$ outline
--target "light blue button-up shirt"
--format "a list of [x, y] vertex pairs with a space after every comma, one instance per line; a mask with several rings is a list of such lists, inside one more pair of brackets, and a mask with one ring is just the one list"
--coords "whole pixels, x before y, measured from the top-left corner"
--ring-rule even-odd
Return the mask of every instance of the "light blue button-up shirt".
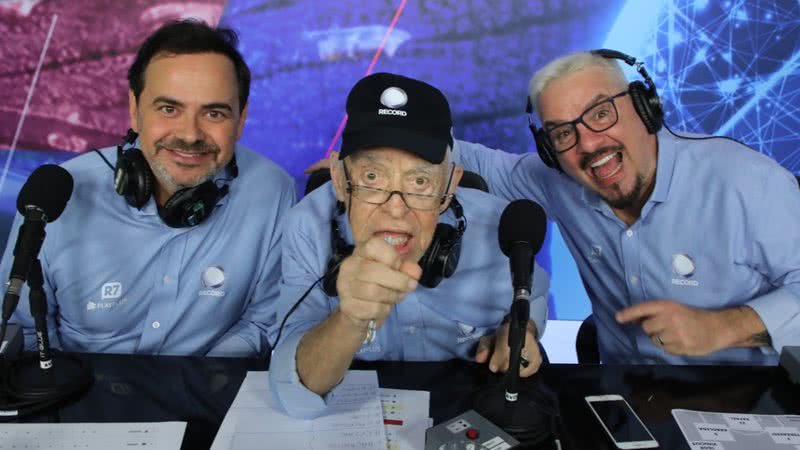
[[[140, 210], [129, 205], [113, 189], [113, 172], [97, 153], [89, 152], [63, 164], [74, 178], [74, 191], [63, 214], [46, 228], [47, 234], [40, 255], [45, 277], [45, 290], [48, 300], [49, 335], [53, 346], [68, 351], [91, 352], [229, 356], [254, 356], [268, 352], [267, 331], [276, 316], [275, 310], [280, 272], [279, 219], [295, 202], [294, 181], [278, 166], [248, 149], [237, 147], [236, 153], [239, 176], [230, 182], [230, 191], [202, 224], [189, 228], [169, 228], [159, 217], [153, 198]], [[34, 349], [35, 341], [26, 287], [13, 320], [23, 324], [27, 349]], [[0, 267], [0, 276], [7, 279], [13, 259], [12, 254], [22, 217], [17, 214]], [[101, 150], [113, 165], [116, 160], [116, 147]], [[225, 170], [220, 170], [217, 179], [229, 177]]]
[[[655, 187], [638, 220], [628, 228], [601, 198], [566, 175], [546, 167], [535, 153], [516, 155], [461, 141], [456, 144], [456, 158], [466, 169], [478, 172], [486, 179], [492, 193], [508, 199], [529, 198], [541, 203], [561, 232], [575, 260], [591, 303], [597, 327], [601, 359], [607, 363], [654, 363], [687, 364], [740, 363], [759, 365], [775, 365], [783, 345], [800, 345], [800, 191], [794, 177], [772, 159], [727, 139], [690, 140], [675, 137], [664, 131], [658, 134], [658, 155]], [[669, 356], [635, 324], [619, 325], [613, 317], [618, 310], [653, 299], [673, 299], [689, 306], [712, 309], [748, 305], [762, 318], [772, 339], [772, 347], [727, 349], [704, 357]]]
[[[436, 288], [430, 289], [421, 286], [397, 304], [377, 333], [373, 342], [362, 347], [355, 355], [355, 359], [376, 360], [435, 361], [455, 358], [470, 359], [481, 336], [492, 334], [509, 311], [513, 298], [509, 261], [498, 246], [498, 221], [507, 202], [478, 190], [458, 188], [456, 195], [467, 220], [458, 267], [452, 277], [444, 279]], [[335, 197], [331, 183], [327, 183], [307, 196], [287, 214], [284, 224], [283, 253], [283, 274], [279, 305], [279, 323], [287, 311], [326, 270], [331, 254], [331, 220], [338, 220], [346, 242], [353, 243], [350, 226], [346, 218], [335, 214]], [[322, 413], [336, 389], [323, 398], [305, 388], [299, 380], [295, 363], [296, 350], [300, 340], [305, 333], [329, 316], [338, 306], [338, 297], [329, 297], [317, 286], [288, 318], [279, 342], [273, 353], [270, 366], [270, 380], [272, 391], [288, 413], [301, 417], [313, 417]], [[540, 337], [545, 328], [549, 277], [537, 264], [534, 271], [529, 318], [534, 321]], [[439, 217], [440, 222], [455, 224], [453, 212], [449, 210]]]

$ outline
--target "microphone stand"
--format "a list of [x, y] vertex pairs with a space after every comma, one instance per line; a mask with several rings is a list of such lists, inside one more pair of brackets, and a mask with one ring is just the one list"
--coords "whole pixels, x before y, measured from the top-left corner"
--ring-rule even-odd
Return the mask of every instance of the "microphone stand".
[[4, 395], [0, 399], [0, 420], [11, 420], [49, 410], [66, 400], [86, 390], [93, 382], [92, 371], [88, 364], [78, 358], [68, 355], [51, 356], [47, 323], [47, 300], [44, 288], [44, 279], [40, 259], [33, 259], [27, 279], [29, 290], [30, 312], [34, 320], [37, 342], [37, 355], [24, 356], [3, 368], [6, 375]]
[[43, 288], [44, 282], [40, 260], [37, 257], [32, 263], [28, 277], [30, 310], [34, 320], [37, 339], [37, 346], [39, 357], [39, 365], [42, 370], [48, 371], [52, 369], [53, 363], [50, 353], [48, 330], [46, 322], [47, 310], [47, 304], [46, 295]]
[[[505, 375], [502, 383], [483, 389], [477, 393], [474, 402], [474, 410], [507, 432], [520, 442], [522, 448], [543, 448], [539, 446], [547, 443], [552, 434], [552, 418], [554, 414], [552, 402], [537, 391], [537, 386], [529, 383], [520, 387], [520, 371], [521, 353], [524, 346], [530, 307], [529, 303], [530, 291], [524, 288], [516, 289], [510, 313], [508, 341], [509, 349], [509, 368]], [[499, 341], [494, 345], [503, 345]]]
[[505, 376], [505, 400], [509, 402], [517, 402], [519, 394], [518, 388], [521, 359], [521, 353], [525, 343], [525, 336], [529, 315], [529, 300], [530, 294], [527, 289], [519, 289], [512, 304], [509, 326], [508, 345], [510, 350], [509, 357], [509, 369]]

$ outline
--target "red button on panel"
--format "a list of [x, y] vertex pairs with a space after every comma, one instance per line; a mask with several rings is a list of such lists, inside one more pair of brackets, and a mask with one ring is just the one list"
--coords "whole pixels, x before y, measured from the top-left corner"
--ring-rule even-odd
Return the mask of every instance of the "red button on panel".
[[470, 428], [466, 430], [466, 437], [471, 440], [474, 440], [478, 438], [480, 434], [478, 429]]

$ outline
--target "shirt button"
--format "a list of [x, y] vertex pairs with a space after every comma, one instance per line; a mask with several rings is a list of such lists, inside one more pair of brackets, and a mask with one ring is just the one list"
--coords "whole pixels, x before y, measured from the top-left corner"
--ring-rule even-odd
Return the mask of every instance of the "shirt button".
[[169, 276], [165, 275], [163, 278], [163, 283], [165, 284], [169, 284], [171, 280]]
[[629, 237], [632, 237], [633, 235], [633, 231], [629, 229], [626, 231], [626, 235]]
[[414, 334], [416, 330], [414, 326], [410, 326], [408, 327], [407, 328], [407, 332], [410, 334]]
[[154, 321], [152, 324], [152, 328], [157, 329], [160, 327], [160, 323], [158, 321]]
[[634, 275], [630, 277], [630, 282], [635, 285], [636, 284], [638, 283], [638, 277]]

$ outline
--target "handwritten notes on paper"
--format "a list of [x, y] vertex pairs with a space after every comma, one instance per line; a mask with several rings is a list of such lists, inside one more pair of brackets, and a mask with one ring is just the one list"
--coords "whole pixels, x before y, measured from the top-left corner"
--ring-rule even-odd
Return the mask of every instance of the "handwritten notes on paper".
[[291, 450], [323, 449], [340, 450], [386, 450], [386, 437], [378, 388], [377, 374], [373, 371], [350, 371], [338, 387], [325, 416], [310, 420], [296, 419], [288, 416], [276, 406], [269, 388], [267, 372], [252, 372], [248, 373], [216, 436], [211, 450], [252, 450], [273, 447]]

